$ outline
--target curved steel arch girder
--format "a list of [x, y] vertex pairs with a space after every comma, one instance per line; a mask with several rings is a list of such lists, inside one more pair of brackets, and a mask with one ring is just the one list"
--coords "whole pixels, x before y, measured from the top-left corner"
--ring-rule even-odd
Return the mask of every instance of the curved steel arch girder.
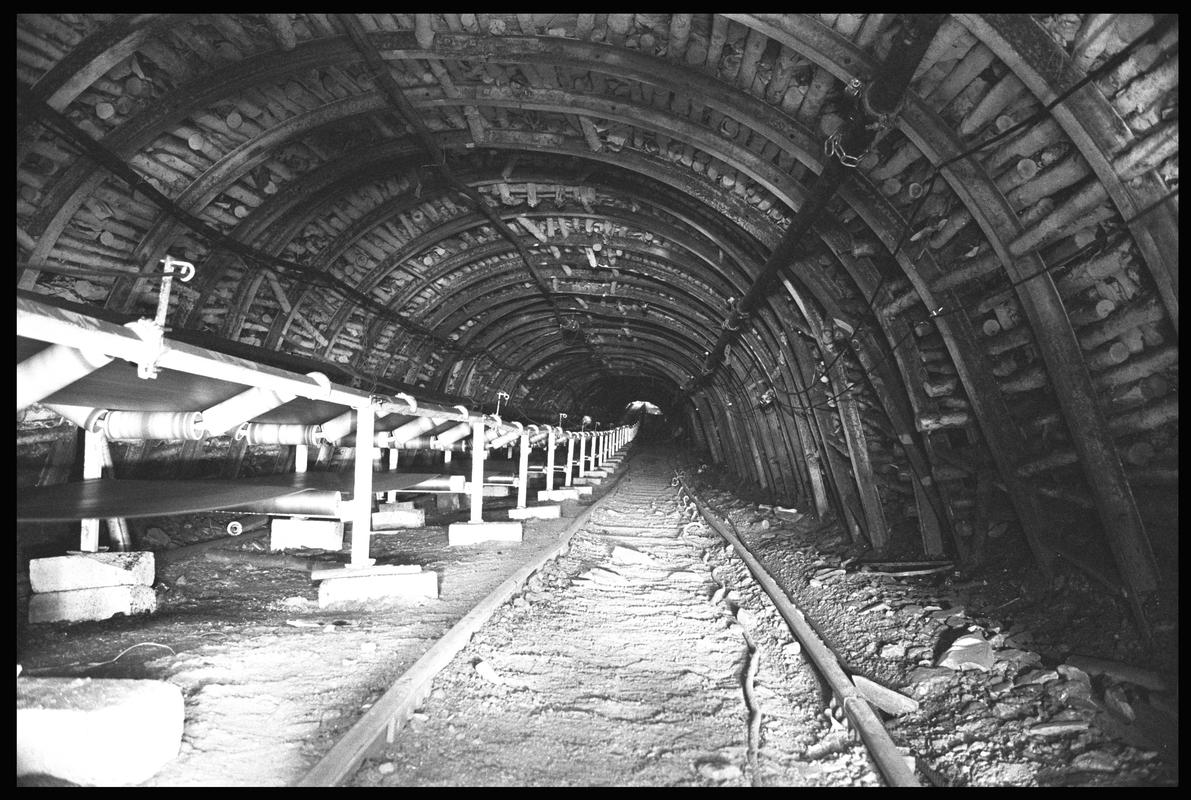
[[[1019, 282], [1017, 294], [1034, 330], [1035, 339], [1052, 378], [1061, 410], [1088, 484], [1100, 488], [1094, 495], [1104, 531], [1122, 569], [1130, 571], [1129, 583], [1136, 592], [1152, 591], [1157, 585], [1157, 569], [1117, 448], [1110, 435], [1082, 354], [1054, 282], [1049, 278], [1021, 283], [1026, 274], [1045, 273], [1045, 264], [1037, 253], [1015, 259], [1008, 245], [1025, 230], [1010, 204], [979, 164], [969, 158], [941, 171], [945, 178], [970, 211], [998, 255], [1009, 279]], [[910, 96], [899, 122], [900, 128], [936, 165], [964, 151], [956, 136], [923, 101]], [[838, 52], [855, 47], [838, 35], [827, 35], [808, 24], [785, 36], [831, 41], [824, 54], [828, 61]], [[1039, 561], [1045, 565], [1047, 544], [1031, 536]], [[773, 26], [750, 18], [744, 23], [767, 32]], [[999, 467], [1006, 481], [1017, 466], [1000, 463]], [[986, 430], [986, 440], [991, 441], [1004, 432]], [[863, 62], [869, 57], [857, 50], [856, 57]], [[1125, 537], [1114, 535], [1113, 531], [1126, 533]]]
[[[520, 349], [540, 345], [541, 337], [536, 330], [549, 331], [549, 326], [542, 323], [540, 317], [520, 309], [503, 316], [512, 320], [507, 327], [502, 327], [500, 338], [506, 340], [516, 337], [525, 340], [516, 346]], [[692, 324], [688, 330], [695, 336], [703, 335], [708, 346], [712, 340], [709, 334], [702, 333], [698, 326]], [[675, 335], [670, 327], [651, 324], [650, 329], [661, 331], [669, 338]], [[541, 367], [542, 359], [525, 367], [522, 374], [530, 374]], [[760, 360], [751, 342], [747, 349], [754, 361]], [[691, 342], [687, 339], [679, 339], [682, 347], [689, 348]], [[495, 345], [479, 344], [474, 340], [468, 343], [472, 346], [490, 347]], [[498, 335], [492, 332], [493, 325], [489, 325], [483, 333], [491, 333], [494, 339]], [[768, 355], [772, 358], [774, 354], [771, 348], [761, 343], [763, 349], [769, 350]], [[450, 375], [449, 371], [444, 371], [443, 376]], [[509, 354], [505, 358], [516, 360]], [[619, 348], [619, 342], [612, 341]], [[694, 358], [690, 363], [695, 364]]]
[[[437, 285], [470, 260], [482, 260], [506, 254], [512, 250], [512, 244], [503, 244], [505, 240], [498, 240], [487, 245], [469, 248], [442, 259], [432, 267], [433, 271], [422, 275], [416, 285], [391, 298], [389, 304], [403, 308], [420, 293]], [[663, 222], [651, 220], [648, 226], [639, 226], [644, 230], [662, 235], [667, 241], [694, 255], [696, 263], [701, 262], [708, 266], [700, 273], [710, 275], [706, 282], [726, 281], [722, 272], [715, 269], [714, 258], [709, 248], [715, 246], [690, 240], [686, 232]], [[662, 259], [669, 249], [633, 240], [575, 233], [571, 238], [552, 240], [549, 244], [562, 247], [587, 245], [597, 241], [619, 249], [633, 248], [649, 252]], [[534, 219], [558, 216], [583, 217], [632, 226], [636, 220], [624, 216], [620, 209], [610, 207], [605, 211], [561, 214], [548, 211], [504, 211], [501, 216], [508, 220], [524, 217]], [[445, 236], [456, 236], [488, 225], [486, 218], [474, 212], [450, 219], [437, 230]], [[430, 246], [425, 236], [416, 244], [384, 261], [398, 264]], [[332, 342], [353, 309], [341, 308], [331, 320], [327, 337]], [[548, 254], [539, 254], [550, 261], [558, 261]], [[377, 320], [368, 327], [372, 328], [384, 322]]]
[[[1128, 181], [1122, 181], [1111, 161], [1137, 139], [1130, 128], [1094, 84], [1084, 87], [1052, 110], [1051, 115], [1068, 136], [1107, 191], [1121, 218], [1127, 222], [1134, 241], [1144, 257], [1167, 310], [1176, 334], [1178, 330], [1178, 219], [1176, 210], [1167, 205], [1143, 216], [1139, 212], [1166, 194], [1166, 189], [1152, 172]], [[1049, 104], [1071, 83], [1083, 77], [1066, 52], [1039, 26], [1008, 14], [955, 14], [955, 18], [1006, 64], [1041, 103]]]
[[[515, 287], [522, 282], [511, 268], [505, 267], [498, 276], [489, 271], [472, 273], [470, 282], [462, 287], [455, 287], [457, 296], [462, 295], [469, 298], [435, 308], [437, 314], [433, 320], [422, 318], [422, 323], [454, 330], [466, 319], [486, 315], [490, 309], [504, 306], [507, 293], [503, 290]], [[699, 309], [713, 309], [713, 299], [679, 282], [669, 283], [662, 277], [641, 271], [639, 277], [623, 272], [621, 280], [628, 288], [640, 283], [641, 299], [657, 308], [666, 310], [669, 314], [685, 318], [690, 311], [703, 318], [691, 321], [692, 326], [702, 330], [714, 329], [716, 317], [712, 314], [699, 315]], [[491, 291], [476, 297], [468, 289], [482, 282]], [[583, 313], [619, 319], [617, 315], [589, 309]], [[678, 302], [664, 296], [663, 291], [678, 297]]]

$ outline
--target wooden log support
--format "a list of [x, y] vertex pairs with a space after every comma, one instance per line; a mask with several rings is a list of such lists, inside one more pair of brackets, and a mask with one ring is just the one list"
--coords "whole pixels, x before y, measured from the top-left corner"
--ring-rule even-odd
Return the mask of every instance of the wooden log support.
[[667, 45], [667, 57], [676, 60], [683, 60], [685, 56], [690, 34], [692, 14], [671, 14], [669, 33]]
[[736, 85], [748, 91], [752, 86], [756, 73], [759, 60], [769, 40], [764, 34], [755, 30], [749, 30], [736, 77]]
[[921, 432], [931, 432], [940, 430], [966, 427], [972, 423], [972, 415], [966, 411], [946, 411], [919, 415], [916, 421], [916, 428]]
[[722, 14], [712, 14], [712, 25], [706, 53], [706, 67], [713, 75], [719, 72], [719, 65], [724, 45], [727, 39], [728, 21]]
[[419, 13], [415, 15], [415, 37], [419, 47], [428, 50], [432, 49], [434, 40], [435, 33], [432, 26], [432, 14]]
[[297, 38], [289, 14], [264, 14], [265, 20], [279, 47], [285, 51], [293, 50], [297, 44]]
[[613, 45], [619, 46], [623, 46], [625, 42], [626, 36], [632, 26], [633, 20], [633, 14], [609, 14], [607, 17], [607, 32], [606, 37], [608, 42]]

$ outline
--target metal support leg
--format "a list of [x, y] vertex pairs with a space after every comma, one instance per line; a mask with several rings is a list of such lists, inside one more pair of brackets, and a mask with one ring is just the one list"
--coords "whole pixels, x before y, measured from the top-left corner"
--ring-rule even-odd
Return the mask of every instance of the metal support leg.
[[[105, 519], [108, 530], [111, 550], [119, 552], [126, 552], [132, 550], [133, 545], [130, 531], [126, 519], [116, 517]], [[96, 433], [98, 441], [98, 451], [102, 470], [107, 472], [103, 477], [114, 479], [114, 462], [109, 443], [106, 437]]]
[[[84, 480], [95, 479], [102, 477], [102, 462], [100, 434], [89, 431], [85, 431], [83, 474]], [[98, 552], [100, 519], [82, 519], [80, 529], [80, 552]]]
[[[388, 469], [391, 473], [397, 471], [399, 455], [399, 449], [395, 447], [388, 449]], [[390, 503], [397, 503], [397, 493], [395, 490], [387, 492], [386, 501]]]
[[588, 437], [582, 434], [579, 437], [579, 449], [577, 467], [577, 477], [584, 477], [586, 474], [585, 451]]
[[469, 523], [482, 523], [482, 507], [485, 449], [485, 432], [484, 423], [481, 421], [473, 423], [472, 430], [472, 468], [471, 505]]
[[566, 470], [564, 480], [564, 487], [571, 487], [573, 479], [572, 469], [574, 461], [575, 437], [569, 434], [567, 441]]
[[547, 492], [552, 491], [554, 487], [555, 455], [556, 441], [555, 428], [551, 427], [548, 432], [547, 447], [546, 470], [545, 474], [546, 478], [545, 488]]
[[517, 508], [525, 508], [527, 499], [528, 472], [530, 448], [528, 434], [524, 433], [520, 436], [519, 443], [519, 463]]
[[372, 481], [374, 440], [374, 410], [370, 403], [356, 409], [357, 414], [354, 485], [352, 505], [352, 520], [353, 526], [350, 567], [361, 568], [370, 566], [375, 562], [369, 557], [372, 505]]
[[300, 474], [307, 473], [309, 461], [309, 445], [294, 445], [295, 451], [295, 473]]

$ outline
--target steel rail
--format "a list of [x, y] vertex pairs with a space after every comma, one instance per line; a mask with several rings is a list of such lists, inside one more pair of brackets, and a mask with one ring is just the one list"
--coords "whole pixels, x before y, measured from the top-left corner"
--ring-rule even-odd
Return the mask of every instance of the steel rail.
[[851, 678], [840, 664], [836, 655], [820, 638], [802, 612], [769, 574], [762, 564], [733, 532], [701, 502], [683, 478], [678, 476], [679, 484], [695, 504], [704, 520], [732, 546], [759, 585], [763, 588], [802, 645], [804, 651], [818, 669], [840, 702], [841, 706], [861, 738], [885, 780], [893, 787], [921, 786], [905, 756], [893, 742], [881, 721], [853, 683]]
[[575, 534], [582, 529], [607, 496], [607, 489], [616, 485], [627, 470], [619, 470], [600, 498], [583, 510], [560, 535], [558, 543], [535, 560], [519, 568], [454, 625], [393, 684], [307, 773], [294, 786], [336, 786], [349, 778], [375, 749], [393, 741], [397, 732], [429, 694], [433, 680], [470, 641], [472, 637], [502, 604], [518, 592], [531, 575], [548, 562], [566, 553]]

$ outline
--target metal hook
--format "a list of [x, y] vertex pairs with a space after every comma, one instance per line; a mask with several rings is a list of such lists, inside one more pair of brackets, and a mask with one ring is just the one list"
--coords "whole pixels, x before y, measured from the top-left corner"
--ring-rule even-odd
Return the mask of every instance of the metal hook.
[[158, 326], [164, 330], [175, 266], [182, 268], [178, 278], [184, 282], [190, 281], [196, 272], [193, 263], [174, 259], [168, 255], [160, 261], [164, 265], [163, 270], [164, 274], [160, 288], [158, 304], [154, 321]]

